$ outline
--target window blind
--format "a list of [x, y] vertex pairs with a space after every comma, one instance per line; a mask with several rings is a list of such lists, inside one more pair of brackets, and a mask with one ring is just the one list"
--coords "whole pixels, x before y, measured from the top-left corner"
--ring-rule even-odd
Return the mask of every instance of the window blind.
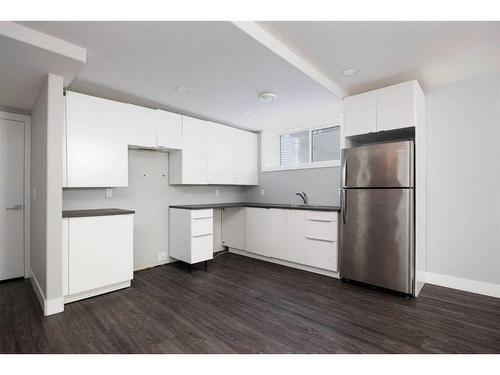
[[333, 126], [335, 127], [330, 127], [316, 130], [312, 131], [312, 162], [326, 161], [335, 160], [340, 160], [340, 126]]
[[308, 163], [310, 162], [310, 152], [309, 131], [303, 131], [284, 135], [280, 136], [280, 164], [283, 166], [287, 166]]

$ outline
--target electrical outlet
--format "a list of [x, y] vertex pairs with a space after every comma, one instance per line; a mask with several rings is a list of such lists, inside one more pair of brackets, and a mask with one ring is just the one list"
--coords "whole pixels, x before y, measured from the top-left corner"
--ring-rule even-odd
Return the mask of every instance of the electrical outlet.
[[263, 196], [265, 195], [264, 189], [261, 189], [260, 191], [260, 195]]
[[215, 195], [218, 196], [220, 196], [220, 190], [218, 189], [215, 190]]
[[168, 253], [166, 252], [161, 252], [159, 253], [158, 254], [158, 262], [166, 262], [168, 259]]
[[110, 188], [106, 188], [105, 191], [105, 197], [107, 198], [111, 198], [112, 196], [112, 189]]

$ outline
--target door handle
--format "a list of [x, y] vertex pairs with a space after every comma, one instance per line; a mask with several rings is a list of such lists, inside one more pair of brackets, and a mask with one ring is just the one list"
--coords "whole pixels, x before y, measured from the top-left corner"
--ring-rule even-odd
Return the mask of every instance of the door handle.
[[342, 205], [341, 210], [342, 208], [342, 213], [343, 223], [346, 224], [347, 222], [347, 191], [346, 189], [342, 189]]
[[344, 149], [344, 160], [342, 168], [342, 180], [341, 184], [343, 188], [344, 187], [348, 186], [347, 183], [347, 165], [348, 159], [346, 151]]
[[7, 207], [6, 210], [21, 210], [23, 209], [23, 205], [21, 204], [15, 204], [15, 205], [11, 207]]

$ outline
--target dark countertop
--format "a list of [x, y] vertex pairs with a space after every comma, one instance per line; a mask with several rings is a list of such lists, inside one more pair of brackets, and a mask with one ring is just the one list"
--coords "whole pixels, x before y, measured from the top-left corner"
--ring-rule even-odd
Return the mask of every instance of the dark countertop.
[[298, 210], [323, 211], [340, 211], [340, 207], [338, 206], [303, 205], [281, 204], [263, 203], [240, 202], [236, 203], [222, 203], [206, 204], [184, 205], [170, 205], [169, 208], [186, 209], [192, 210], [205, 209], [230, 208], [231, 207], [243, 207], [266, 208], [293, 209]]
[[62, 210], [62, 217], [65, 218], [88, 217], [97, 216], [125, 215], [130, 214], [134, 214], [136, 211], [131, 210], [112, 208], [105, 209], [94, 209], [72, 210]]

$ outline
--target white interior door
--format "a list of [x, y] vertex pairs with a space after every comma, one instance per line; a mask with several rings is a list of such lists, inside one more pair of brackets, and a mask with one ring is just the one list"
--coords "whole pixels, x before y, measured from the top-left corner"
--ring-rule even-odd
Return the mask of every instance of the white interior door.
[[0, 280], [2, 280], [24, 276], [24, 209], [23, 205], [24, 185], [24, 123], [17, 121], [0, 119]]

